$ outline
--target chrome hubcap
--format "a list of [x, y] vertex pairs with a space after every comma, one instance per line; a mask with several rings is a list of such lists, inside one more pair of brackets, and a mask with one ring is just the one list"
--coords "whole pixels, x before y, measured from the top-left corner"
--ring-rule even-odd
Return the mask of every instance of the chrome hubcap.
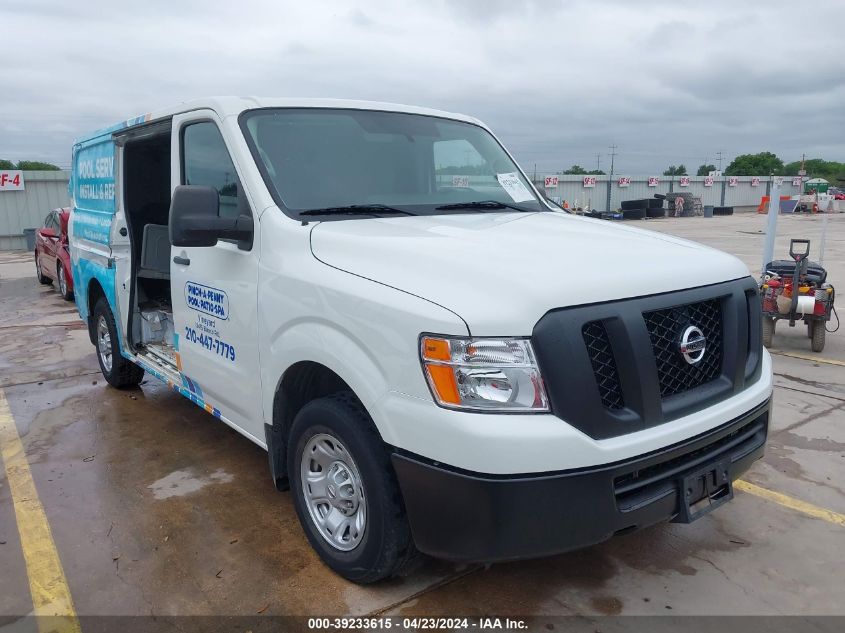
[[59, 267], [59, 283], [61, 292], [63, 295], [67, 294], [66, 281], [64, 269], [63, 267]]
[[310, 438], [303, 450], [300, 473], [303, 497], [313, 523], [323, 538], [336, 549], [347, 552], [353, 549], [362, 541], [366, 525], [366, 502], [360, 473], [352, 457], [336, 438], [327, 434], [319, 434]]
[[107, 373], [111, 371], [112, 365], [112, 354], [111, 339], [107, 323], [105, 318], [102, 314], [97, 321], [97, 343], [99, 355], [103, 366]]

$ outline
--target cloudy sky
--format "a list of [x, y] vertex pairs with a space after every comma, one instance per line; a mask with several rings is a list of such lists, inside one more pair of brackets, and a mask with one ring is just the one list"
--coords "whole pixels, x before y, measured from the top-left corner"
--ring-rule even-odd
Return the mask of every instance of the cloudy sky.
[[638, 1], [610, 0], [455, 0], [397, 1], [181, 0], [109, 1], [0, 0], [2, 71], [0, 75], [0, 158], [45, 160], [68, 166], [72, 139], [86, 132], [149, 111], [197, 97], [227, 94], [356, 98], [416, 104], [475, 115], [491, 125], [527, 171], [560, 169], [576, 164], [609, 167], [609, 145], [617, 144], [616, 173], [657, 173], [670, 164], [684, 163], [691, 171], [706, 160], [715, 163], [721, 150], [725, 167], [735, 154], [771, 150], [788, 162], [806, 155], [845, 162], [845, 0], [829, 0], [797, 3], [777, 0]]

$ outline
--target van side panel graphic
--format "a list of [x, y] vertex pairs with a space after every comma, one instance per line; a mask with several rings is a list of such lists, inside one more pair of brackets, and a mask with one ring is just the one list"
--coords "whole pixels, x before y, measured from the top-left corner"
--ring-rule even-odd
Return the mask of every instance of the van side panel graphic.
[[88, 319], [87, 295], [89, 287], [95, 280], [102, 289], [114, 313], [116, 314], [115, 271], [112, 265], [110, 243], [110, 230], [116, 208], [115, 191], [115, 146], [110, 133], [90, 138], [76, 144], [73, 149], [73, 166], [68, 186], [72, 201], [71, 228], [71, 269], [75, 287], [80, 290], [75, 294], [75, 301], [82, 320]]
[[187, 306], [192, 309], [222, 320], [228, 320], [229, 316], [229, 302], [227, 294], [221, 290], [193, 282], [189, 281], [185, 285], [185, 298]]

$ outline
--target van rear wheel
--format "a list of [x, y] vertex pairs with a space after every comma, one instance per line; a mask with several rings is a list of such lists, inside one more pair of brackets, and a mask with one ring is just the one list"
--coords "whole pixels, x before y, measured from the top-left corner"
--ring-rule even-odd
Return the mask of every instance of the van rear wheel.
[[303, 407], [294, 420], [288, 441], [288, 459], [289, 479], [296, 511], [310, 544], [330, 568], [348, 580], [362, 584], [371, 583], [397, 574], [413, 558], [415, 551], [400, 492], [388, 451], [363, 407], [351, 393], [339, 393], [314, 400]]
[[97, 301], [92, 315], [94, 327], [94, 338], [97, 351], [97, 356], [103, 376], [109, 384], [116, 388], [121, 389], [137, 386], [143, 378], [144, 370], [122, 356], [119, 347], [119, 341], [115, 321], [108, 302], [104, 296]]

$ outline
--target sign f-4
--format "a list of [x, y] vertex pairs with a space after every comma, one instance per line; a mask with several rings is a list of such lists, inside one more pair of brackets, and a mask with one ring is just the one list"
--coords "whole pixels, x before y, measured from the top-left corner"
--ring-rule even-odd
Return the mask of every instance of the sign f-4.
[[25, 186], [24, 183], [23, 172], [19, 170], [2, 170], [0, 173], [0, 191], [11, 191], [24, 190]]

